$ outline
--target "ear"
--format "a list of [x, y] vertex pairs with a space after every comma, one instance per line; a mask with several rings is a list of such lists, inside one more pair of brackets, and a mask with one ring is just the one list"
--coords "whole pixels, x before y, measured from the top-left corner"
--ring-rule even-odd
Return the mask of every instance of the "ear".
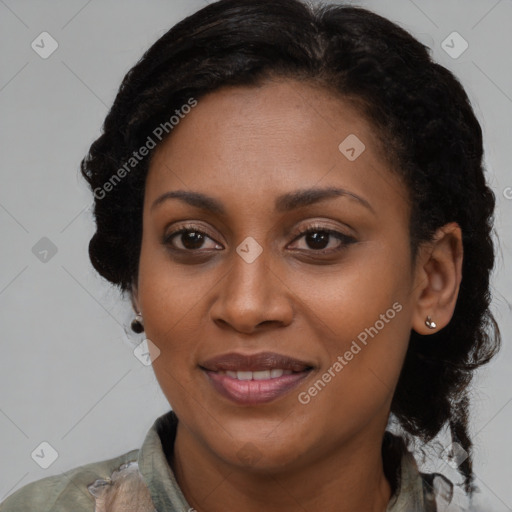
[[133, 281], [130, 292], [129, 292], [131, 303], [135, 313], [141, 312], [138, 297], [138, 291], [137, 282]]
[[[462, 233], [460, 227], [457, 223], [450, 223], [438, 229], [434, 235], [433, 240], [422, 245], [418, 251], [415, 273], [415, 286], [414, 293], [416, 298], [412, 322], [412, 327], [418, 334], [425, 335], [437, 332], [448, 324], [452, 318], [456, 303], [462, 278], [463, 247], [462, 240]], [[436, 325], [435, 329], [428, 328], [425, 322], [428, 315]]]

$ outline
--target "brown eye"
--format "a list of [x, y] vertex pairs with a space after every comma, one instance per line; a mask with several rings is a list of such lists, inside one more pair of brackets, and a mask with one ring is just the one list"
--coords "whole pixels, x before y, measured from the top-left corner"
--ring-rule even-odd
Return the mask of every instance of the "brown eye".
[[[165, 236], [164, 240], [164, 244], [170, 246], [172, 249], [184, 251], [196, 251], [199, 249], [205, 249], [209, 250], [214, 249], [221, 249], [222, 247], [205, 233], [194, 227], [184, 227]], [[205, 247], [205, 243], [209, 240], [211, 240], [210, 247]]]
[[355, 238], [334, 230], [319, 226], [317, 227], [314, 226], [300, 232], [294, 241], [302, 239], [303, 237], [306, 247], [295, 247], [302, 251], [311, 251], [323, 254], [330, 253], [342, 250], [351, 244], [356, 242]]
[[184, 231], [179, 238], [179, 240], [186, 249], [199, 249], [203, 245], [205, 240], [205, 236], [203, 233], [195, 231]]
[[331, 234], [325, 231], [316, 231], [314, 232], [310, 232], [305, 235], [305, 240], [308, 246], [312, 249], [317, 249], [315, 250], [323, 249], [327, 246], [329, 242], [332, 237]]

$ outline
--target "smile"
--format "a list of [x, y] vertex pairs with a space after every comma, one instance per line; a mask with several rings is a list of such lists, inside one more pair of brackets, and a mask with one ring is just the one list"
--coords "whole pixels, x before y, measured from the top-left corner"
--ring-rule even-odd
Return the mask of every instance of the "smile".
[[222, 371], [216, 372], [221, 375], [224, 374], [231, 378], [244, 381], [251, 380], [265, 380], [278, 378], [284, 375], [288, 375], [292, 373], [292, 370], [276, 369], [270, 369], [272, 370], [249, 371]]
[[207, 377], [214, 390], [224, 397], [240, 405], [252, 405], [268, 403], [284, 395], [297, 386], [309, 375], [313, 367], [310, 363], [286, 356], [268, 352], [248, 356], [235, 353], [226, 354], [212, 358], [200, 365]]

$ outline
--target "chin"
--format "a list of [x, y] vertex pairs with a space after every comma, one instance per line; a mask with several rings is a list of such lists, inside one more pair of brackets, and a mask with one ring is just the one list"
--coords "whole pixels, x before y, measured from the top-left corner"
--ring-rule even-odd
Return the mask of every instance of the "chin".
[[[299, 441], [302, 437], [295, 432], [293, 435], [272, 435], [272, 429], [265, 430], [254, 428], [250, 428], [239, 435], [233, 435], [229, 437], [229, 441], [221, 446], [217, 445], [218, 437], [209, 445], [211, 449], [229, 465], [237, 466], [241, 469], [265, 473], [272, 473], [289, 470], [298, 463], [299, 459], [304, 458], [304, 444]], [[276, 424], [272, 421], [272, 428], [276, 429]], [[262, 432], [269, 432], [268, 435]]]

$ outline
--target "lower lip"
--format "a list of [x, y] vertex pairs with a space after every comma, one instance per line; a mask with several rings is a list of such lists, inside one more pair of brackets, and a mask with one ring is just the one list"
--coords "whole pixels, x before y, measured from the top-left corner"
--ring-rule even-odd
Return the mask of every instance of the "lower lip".
[[240, 380], [232, 378], [224, 374], [220, 374], [212, 371], [204, 370], [213, 386], [221, 395], [241, 405], [249, 405], [260, 404], [270, 402], [285, 394], [295, 387], [309, 375], [310, 370], [286, 375], [276, 378], [260, 380]]

